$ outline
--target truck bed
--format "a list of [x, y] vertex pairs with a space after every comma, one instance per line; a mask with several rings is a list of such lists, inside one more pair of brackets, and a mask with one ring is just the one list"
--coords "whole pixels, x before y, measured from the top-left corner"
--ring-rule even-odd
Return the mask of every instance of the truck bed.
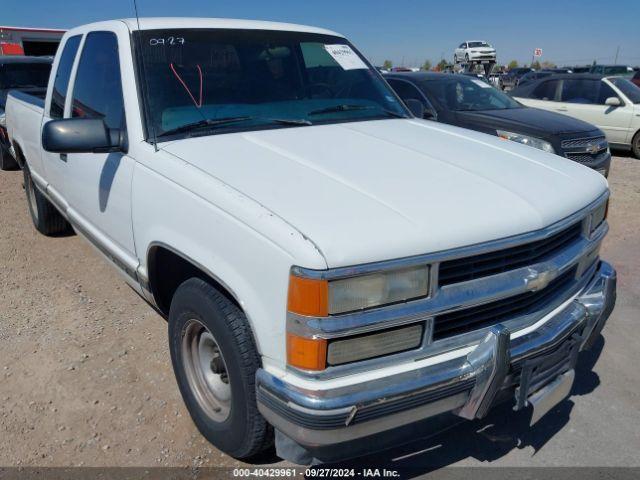
[[42, 165], [40, 145], [40, 132], [44, 111], [44, 100], [46, 93], [39, 90], [28, 93], [17, 90], [11, 90], [8, 95], [5, 110], [8, 136], [16, 152], [16, 159], [22, 168], [22, 161], [21, 156], [28, 160], [32, 170], [38, 174], [42, 174]]

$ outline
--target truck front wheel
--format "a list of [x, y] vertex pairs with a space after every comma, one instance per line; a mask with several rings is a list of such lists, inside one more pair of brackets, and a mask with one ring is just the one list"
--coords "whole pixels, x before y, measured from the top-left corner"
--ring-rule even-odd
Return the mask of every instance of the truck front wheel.
[[70, 225], [66, 220], [37, 188], [32, 179], [28, 165], [25, 163], [23, 170], [24, 180], [24, 186], [30, 215], [36, 230], [45, 235], [50, 236], [64, 233], [70, 231]]
[[255, 390], [255, 374], [261, 363], [247, 319], [240, 308], [211, 285], [198, 278], [191, 278], [179, 286], [172, 300], [169, 315], [169, 338], [171, 358], [178, 385], [187, 408], [195, 424], [204, 437], [219, 449], [235, 458], [247, 458], [256, 455], [273, 443], [273, 431], [258, 411]]

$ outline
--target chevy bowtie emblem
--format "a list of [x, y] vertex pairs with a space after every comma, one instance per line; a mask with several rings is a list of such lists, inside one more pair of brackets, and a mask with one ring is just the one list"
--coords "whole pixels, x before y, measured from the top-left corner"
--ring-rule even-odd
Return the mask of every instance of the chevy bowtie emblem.
[[529, 273], [525, 279], [525, 283], [527, 290], [532, 291], [537, 291], [545, 288], [556, 276], [556, 272], [551, 270], [540, 272], [534, 269], [529, 268]]
[[595, 154], [601, 149], [600, 146], [600, 145], [589, 144], [586, 148], [586, 152], [593, 155], [594, 154]]

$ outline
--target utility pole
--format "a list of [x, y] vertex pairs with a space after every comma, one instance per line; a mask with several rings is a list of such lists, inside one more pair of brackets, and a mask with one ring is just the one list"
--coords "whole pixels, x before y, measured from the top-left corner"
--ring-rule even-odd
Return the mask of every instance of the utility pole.
[[614, 61], [614, 65], [618, 65], [617, 64], [619, 54], [620, 46], [618, 46], [616, 50], [615, 58]]

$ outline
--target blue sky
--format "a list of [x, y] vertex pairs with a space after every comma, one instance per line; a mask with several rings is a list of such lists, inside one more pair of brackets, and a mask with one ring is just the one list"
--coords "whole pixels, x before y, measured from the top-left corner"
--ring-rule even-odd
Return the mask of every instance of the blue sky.
[[[602, 63], [613, 63], [616, 48], [620, 47], [618, 63], [640, 65], [640, 0], [599, 1], [593, 0], [541, 0], [527, 1], [459, 0], [455, 1], [365, 0], [277, 0], [137, 0], [141, 16], [201, 16], [258, 19], [301, 23], [328, 28], [344, 34], [375, 64], [380, 64], [386, 59], [409, 66], [422, 64], [426, 58], [435, 63], [443, 56], [451, 60], [454, 47], [466, 39], [481, 39], [489, 41], [497, 48], [499, 60], [505, 63], [513, 59], [530, 63], [532, 50], [536, 47], [543, 48], [543, 58], [562, 65], [591, 63], [595, 59]], [[0, 23], [6, 25], [66, 28], [93, 21], [133, 16], [133, 0], [2, 0]]]

